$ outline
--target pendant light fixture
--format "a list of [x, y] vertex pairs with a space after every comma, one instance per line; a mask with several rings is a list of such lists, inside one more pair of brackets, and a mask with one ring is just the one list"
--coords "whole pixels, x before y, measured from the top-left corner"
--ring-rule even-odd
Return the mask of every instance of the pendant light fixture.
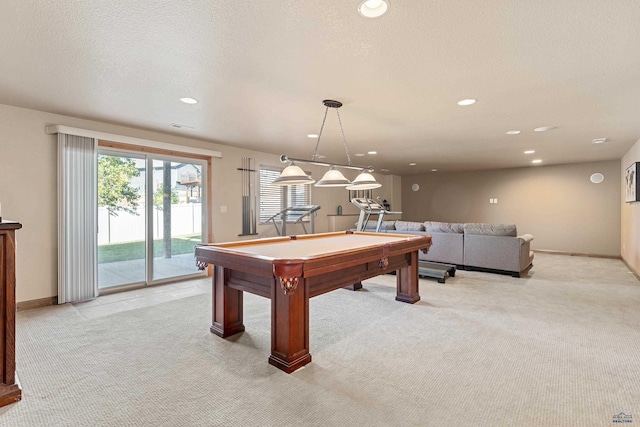
[[272, 185], [298, 185], [311, 184], [315, 182], [313, 178], [305, 173], [299, 166], [295, 165], [293, 161], [291, 161], [289, 166], [288, 166], [283, 170], [278, 178], [273, 181]]
[[[341, 121], [338, 109], [342, 106], [342, 103], [338, 101], [328, 100], [324, 100], [322, 105], [325, 105], [325, 112], [321, 127], [316, 144], [312, 160], [316, 160], [319, 145], [329, 108], [335, 108], [338, 119], [343, 140], [343, 144], [347, 156], [348, 164], [351, 165], [351, 161]], [[336, 170], [334, 166], [331, 166], [329, 170], [324, 175], [322, 179], [315, 184], [315, 186], [322, 187], [324, 186], [329, 187], [337, 187], [350, 185], [351, 183], [340, 171]]]
[[314, 186], [323, 187], [345, 187], [351, 184], [351, 183], [341, 172], [337, 170], [332, 166], [329, 170], [325, 173], [320, 181], [316, 182]]
[[[345, 187], [350, 190], [361, 190], [381, 187], [381, 184], [377, 182], [371, 173], [374, 168], [368, 167], [355, 166], [351, 164], [351, 160], [340, 116], [338, 109], [342, 106], [342, 102], [331, 100], [324, 100], [323, 104], [326, 108], [320, 131], [318, 135], [315, 149], [311, 160], [297, 159], [290, 158], [285, 155], [281, 155], [281, 163], [290, 162], [290, 165], [284, 169], [280, 175], [273, 183], [275, 185], [287, 185], [310, 184], [315, 182], [312, 178], [304, 173], [305, 172], [293, 163], [306, 163], [329, 167], [330, 168], [324, 175], [315, 185], [319, 187]], [[348, 163], [347, 165], [317, 161], [319, 145], [329, 108], [335, 109], [340, 127], [345, 151]], [[358, 170], [361, 172], [354, 182], [349, 181], [337, 168], [342, 168]]]
[[351, 184], [346, 187], [347, 190], [362, 190], [373, 189], [381, 187], [381, 184], [377, 182], [373, 176], [369, 173], [365, 171], [362, 171]]

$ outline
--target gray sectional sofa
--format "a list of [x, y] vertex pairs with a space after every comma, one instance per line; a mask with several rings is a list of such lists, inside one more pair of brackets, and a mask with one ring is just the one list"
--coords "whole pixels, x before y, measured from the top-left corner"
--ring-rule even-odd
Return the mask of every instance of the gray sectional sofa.
[[[380, 232], [386, 233], [409, 234], [423, 234], [432, 236], [432, 246], [427, 254], [419, 253], [420, 260], [456, 265], [460, 269], [485, 271], [510, 274], [515, 277], [519, 277], [531, 268], [534, 255], [530, 248], [530, 243], [533, 238], [530, 234], [517, 235], [517, 227], [513, 224], [455, 223], [448, 223], [431, 221], [421, 222], [395, 220], [397, 221], [383, 221]], [[376, 224], [370, 224], [374, 229]], [[369, 224], [366, 230], [370, 230]]]

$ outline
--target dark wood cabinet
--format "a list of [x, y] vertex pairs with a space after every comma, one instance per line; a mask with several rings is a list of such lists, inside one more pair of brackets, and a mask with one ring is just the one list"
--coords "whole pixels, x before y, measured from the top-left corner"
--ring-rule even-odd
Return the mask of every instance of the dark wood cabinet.
[[15, 258], [15, 230], [22, 228], [21, 223], [9, 221], [0, 221], [0, 406], [4, 406], [21, 400], [22, 394], [20, 387], [16, 382], [15, 342], [16, 297], [15, 293], [16, 281]]

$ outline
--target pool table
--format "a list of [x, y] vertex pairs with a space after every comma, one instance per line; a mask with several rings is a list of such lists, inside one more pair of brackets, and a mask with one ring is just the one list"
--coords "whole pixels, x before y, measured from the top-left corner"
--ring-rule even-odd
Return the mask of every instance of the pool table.
[[408, 303], [415, 303], [420, 299], [418, 288], [418, 250], [427, 251], [431, 245], [431, 237], [427, 235], [411, 235], [356, 232], [349, 231], [296, 236], [290, 236], [226, 243], [197, 245], [195, 249], [196, 261], [200, 269], [205, 269], [208, 264], [212, 264], [212, 319], [211, 332], [224, 338], [246, 330], [243, 323], [243, 291], [271, 299], [271, 352], [269, 363], [289, 374], [312, 361], [309, 351], [309, 299], [327, 292], [346, 287], [355, 290], [361, 287], [362, 280], [393, 271], [397, 272], [397, 289], [396, 300]]

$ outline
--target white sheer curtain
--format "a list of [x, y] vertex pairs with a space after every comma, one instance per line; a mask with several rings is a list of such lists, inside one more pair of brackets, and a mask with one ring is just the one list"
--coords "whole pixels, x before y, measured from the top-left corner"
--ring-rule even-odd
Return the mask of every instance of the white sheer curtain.
[[88, 300], [97, 297], [97, 142], [94, 138], [58, 133], [58, 240], [59, 244], [58, 265], [58, 304]]

